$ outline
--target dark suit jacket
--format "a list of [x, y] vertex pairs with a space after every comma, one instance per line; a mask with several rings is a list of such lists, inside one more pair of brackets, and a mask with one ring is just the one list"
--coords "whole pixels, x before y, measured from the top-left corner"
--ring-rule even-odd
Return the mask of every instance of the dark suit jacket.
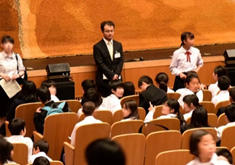
[[140, 101], [139, 106], [144, 108], [146, 111], [147, 113], [150, 106], [149, 102], [151, 102], [152, 105], [155, 106], [163, 104], [166, 100], [167, 102], [167, 97], [166, 92], [165, 92], [162, 90], [158, 88], [153, 85], [149, 85], [151, 86], [147, 87], [146, 91], [141, 92], [139, 96]]
[[[107, 80], [112, 80], [113, 76], [116, 74], [120, 75], [122, 71], [123, 65], [123, 53], [122, 44], [114, 40], [113, 41], [113, 61], [112, 61], [107, 47], [103, 39], [93, 46], [93, 54], [95, 62], [97, 67], [97, 71], [96, 80], [100, 82], [101, 81], [103, 81], [103, 74], [109, 79]], [[121, 53], [119, 58], [115, 58], [114, 54], [117, 52]]]

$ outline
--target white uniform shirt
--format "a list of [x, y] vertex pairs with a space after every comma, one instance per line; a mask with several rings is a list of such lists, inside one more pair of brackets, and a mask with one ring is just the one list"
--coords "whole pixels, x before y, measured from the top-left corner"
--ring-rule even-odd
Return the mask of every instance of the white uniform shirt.
[[47, 156], [45, 152], [40, 152], [36, 154], [35, 154], [30, 157], [29, 163], [32, 164], [33, 164], [34, 160], [39, 157], [45, 157], [47, 159], [49, 159], [47, 160], [51, 162], [53, 160], [51, 158]]
[[[231, 126], [235, 126], [235, 122], [229, 122], [231, 123], [227, 123], [226, 125], [221, 126], [217, 128], [216, 127], [217, 133], [217, 137], [220, 139], [222, 135], [224, 129]], [[233, 138], [233, 137], [232, 136], [232, 138]]]
[[[152, 111], [149, 111], [145, 118], [144, 123], [147, 123], [151, 121], [152, 119], [153, 121], [153, 117], [155, 110], [150, 110]], [[175, 118], [176, 116], [176, 114], [171, 114], [171, 113], [167, 115], [162, 115], [157, 118], [158, 119], [164, 119]]]
[[157, 118], [158, 119], [165, 119], [176, 118], [176, 114], [171, 114], [171, 113], [167, 115], [162, 115]]
[[51, 100], [55, 102], [59, 102], [60, 101], [57, 96], [53, 95], [51, 95]]
[[23, 143], [27, 145], [28, 147], [28, 161], [32, 155], [33, 146], [33, 142], [32, 141], [29, 137], [25, 137], [21, 135], [12, 135], [14, 136], [7, 137], [6, 140], [11, 143]]
[[[184, 104], [183, 99], [185, 96], [194, 94], [192, 91], [187, 88], [183, 88], [179, 89], [175, 92], [181, 94], [180, 98], [178, 100], [179, 103], [183, 108]], [[201, 90], [197, 92], [196, 95], [198, 98], [200, 103], [201, 102], [203, 101], [203, 94], [202, 90]]]
[[176, 92], [168, 87], [167, 89], [167, 93], [173, 93]]
[[75, 145], [76, 135], [77, 128], [84, 125], [91, 124], [102, 123], [102, 121], [96, 119], [92, 116], [88, 116], [84, 118], [85, 119], [81, 121], [76, 124], [73, 129], [71, 136], [71, 144], [74, 145]]
[[215, 95], [212, 99], [212, 103], [213, 101], [214, 105], [218, 104], [220, 102], [225, 101], [229, 101], [230, 99], [229, 91], [227, 90], [222, 90], [220, 91], [219, 92], [216, 96]]
[[217, 95], [220, 90], [218, 86], [218, 82], [217, 82], [213, 84], [210, 84], [208, 88], [208, 89], [212, 94], [212, 98]]
[[[103, 105], [103, 101], [102, 103], [98, 108], [97, 107], [95, 111], [100, 110], [109, 110]], [[82, 106], [78, 111], [77, 113], [79, 117], [83, 114], [82, 110]]]
[[183, 116], [185, 121], [186, 121], [193, 116], [192, 115], [192, 114], [194, 110], [192, 110], [189, 112], [184, 114]]
[[173, 53], [172, 61], [170, 65], [170, 70], [172, 74], [178, 76], [180, 73], [185, 72], [193, 71], [197, 69], [198, 67], [203, 65], [203, 60], [200, 53], [199, 49], [195, 48], [196, 47], [191, 47], [188, 51], [191, 53], [190, 58], [191, 62], [187, 61], [187, 55], [185, 54], [187, 50], [182, 47], [184, 46], [182, 46]]
[[120, 102], [120, 100], [116, 95], [112, 94], [107, 97], [103, 99], [103, 105], [106, 109], [111, 111], [113, 113], [117, 111], [118, 110], [122, 109]]

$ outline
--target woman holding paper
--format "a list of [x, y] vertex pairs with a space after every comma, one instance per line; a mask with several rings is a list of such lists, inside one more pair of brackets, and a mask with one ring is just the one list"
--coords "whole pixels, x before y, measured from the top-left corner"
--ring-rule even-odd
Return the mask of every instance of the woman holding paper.
[[[25, 68], [22, 61], [21, 56], [13, 52], [14, 43], [14, 39], [12, 37], [8, 36], [3, 36], [2, 40], [1, 41], [2, 52], [0, 52], [0, 84], [6, 84], [10, 82], [13, 84], [16, 82], [16, 79], [21, 78], [24, 74]], [[10, 99], [11, 101], [12, 96], [9, 97], [3, 88], [4, 87], [0, 86], [0, 125], [1, 127], [1, 122], [2, 120], [6, 115], [9, 109]]]

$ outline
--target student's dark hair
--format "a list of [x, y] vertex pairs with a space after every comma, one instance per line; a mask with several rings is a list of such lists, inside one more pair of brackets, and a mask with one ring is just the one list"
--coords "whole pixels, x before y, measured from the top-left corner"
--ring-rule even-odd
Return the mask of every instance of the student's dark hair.
[[89, 101], [87, 102], [86, 102], [83, 104], [82, 111], [86, 116], [88, 116], [92, 115], [96, 108], [95, 104], [93, 102]]
[[25, 121], [21, 119], [17, 118], [14, 119], [10, 122], [8, 126], [9, 130], [10, 131], [12, 135], [20, 135], [21, 131], [25, 129]]
[[41, 86], [45, 86], [45, 87], [49, 88], [53, 86], [54, 87], [56, 87], [56, 83], [52, 80], [46, 80], [42, 82], [41, 85]]
[[159, 88], [165, 91], [166, 93], [168, 88], [168, 87], [167, 83], [168, 84], [169, 79], [168, 75], [164, 72], [161, 72], [157, 74], [155, 80], [158, 85], [159, 83]]
[[82, 86], [84, 93], [87, 92], [88, 89], [92, 88], [96, 88], [96, 84], [94, 80], [92, 80], [86, 79], [88, 80], [83, 80], [81, 86], [82, 84]]
[[198, 97], [194, 94], [190, 95], [188, 95], [184, 96], [183, 101], [185, 103], [189, 106], [192, 104], [196, 107], [199, 107], [200, 106]]
[[181, 126], [184, 122], [185, 124], [185, 121], [182, 114], [180, 112], [180, 105], [178, 101], [174, 99], [168, 99], [166, 103], [167, 105], [170, 109], [174, 109], [174, 114], [176, 114], [178, 119], [179, 119]]
[[190, 124], [189, 123], [190, 128], [196, 128], [205, 127], [209, 127], [208, 122], [208, 114], [206, 110], [201, 106], [199, 106], [193, 111], [191, 119]]
[[217, 148], [216, 153], [218, 156], [222, 156], [226, 158], [230, 164], [233, 164], [233, 158], [231, 153], [228, 149], [224, 148], [220, 148], [222, 149], [218, 149]]
[[232, 104], [228, 106], [225, 108], [225, 114], [230, 122], [235, 122], [235, 105]]
[[19, 98], [26, 101], [27, 102], [33, 102], [39, 100], [36, 97], [36, 86], [34, 82], [32, 81], [24, 81], [23, 86], [22, 84], [22, 89], [19, 93], [17, 97], [18, 98]]
[[4, 137], [0, 135], [0, 164], [4, 164], [8, 162], [6, 161], [12, 161], [11, 152], [13, 149], [13, 145], [4, 138]]
[[181, 46], [185, 45], [184, 44], [184, 40], [185, 41], [188, 39], [194, 39], [195, 38], [193, 33], [189, 32], [183, 32], [181, 35]]
[[138, 119], [139, 119], [138, 111], [138, 107], [136, 101], [132, 100], [127, 100], [129, 101], [124, 102], [123, 107], [125, 107], [125, 108], [130, 110], [131, 112], [129, 116], [125, 117], [125, 119], [131, 118], [132, 117]]
[[219, 65], [220, 66], [216, 66], [214, 69], [214, 74], [216, 74], [218, 78], [227, 74], [226, 71], [226, 70], [223, 66]]
[[48, 159], [44, 157], [41, 156], [41, 157], [36, 158], [34, 161], [32, 165], [50, 165], [50, 163]]
[[39, 148], [40, 152], [43, 152], [47, 154], [49, 150], [49, 145], [47, 141], [43, 140], [39, 140], [39, 141], [34, 142], [34, 149], [35, 149]]
[[142, 87], [141, 86], [144, 81], [146, 84], [152, 85], [153, 84], [153, 80], [148, 76], [144, 75], [145, 76], [140, 77], [138, 81], [138, 87]]
[[115, 29], [115, 25], [113, 21], [107, 20], [109, 21], [103, 21], [100, 26], [101, 27], [101, 31], [104, 32], [104, 29], [105, 25], [113, 26]]
[[101, 96], [99, 92], [98, 93], [97, 89], [93, 88], [89, 88], [85, 94], [83, 96], [81, 104], [83, 105], [85, 102], [92, 101], [94, 103], [95, 103], [96, 108], [100, 106], [101, 105], [103, 101]]
[[49, 87], [44, 86], [40, 86], [42, 87], [38, 88], [36, 93], [39, 98], [42, 103], [46, 103], [46, 102], [51, 100], [51, 97], [50, 92], [48, 88]]
[[231, 83], [230, 79], [226, 76], [222, 76], [218, 78], [218, 86], [220, 89], [221, 90], [228, 90], [229, 87]]
[[133, 83], [134, 82], [128, 81], [123, 83], [124, 89], [124, 95], [122, 96], [126, 96], [133, 95], [135, 94], [135, 87]]
[[2, 37], [1, 43], [4, 44], [10, 42], [8, 43], [14, 44], [14, 40], [11, 36], [7, 35], [6, 35]]
[[235, 88], [234, 87], [229, 89], [229, 94], [233, 102], [234, 101], [235, 103]]
[[86, 160], [88, 165], [125, 165], [126, 163], [125, 155], [120, 145], [117, 143], [108, 139], [100, 139], [96, 140], [87, 146], [85, 153]]
[[190, 150], [191, 151], [189, 152], [197, 157], [199, 156], [199, 152], [198, 145], [202, 138], [204, 136], [210, 134], [214, 139], [213, 135], [208, 132], [204, 130], [198, 130], [194, 132], [193, 132], [190, 138], [189, 146]]
[[124, 87], [123, 82], [122, 82], [119, 80], [113, 80], [111, 81], [110, 81], [109, 85], [111, 90], [112, 90], [116, 91], [117, 88], [123, 88], [124, 90]]
[[185, 84], [189, 84], [192, 80], [194, 78], [198, 79], [199, 83], [200, 81], [199, 77], [197, 73], [193, 71], [191, 71], [187, 73], [187, 76], [185, 80]]

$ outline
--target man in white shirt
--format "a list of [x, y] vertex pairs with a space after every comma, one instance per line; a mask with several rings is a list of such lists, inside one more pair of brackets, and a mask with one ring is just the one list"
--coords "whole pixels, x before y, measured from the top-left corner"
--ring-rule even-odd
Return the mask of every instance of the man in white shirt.
[[214, 84], [210, 84], [208, 88], [208, 89], [212, 94], [212, 98], [218, 94], [219, 90], [220, 90], [218, 86], [218, 78], [224, 75], [226, 75], [226, 71], [224, 67], [222, 66], [216, 66], [213, 73], [213, 78], [216, 82]]
[[33, 164], [34, 160], [39, 157], [46, 157], [44, 158], [48, 159], [48, 161], [52, 161], [53, 160], [49, 157], [47, 155], [49, 149], [49, 145], [46, 141], [42, 140], [38, 140], [40, 141], [34, 142], [33, 154], [30, 158], [29, 163], [32, 164]]
[[203, 59], [202, 59], [200, 51], [196, 48], [192, 46], [194, 46], [194, 34], [190, 32], [185, 32], [181, 34], [181, 38], [182, 44], [181, 42], [181, 47], [174, 52], [173, 54], [172, 61], [170, 65], [170, 70], [172, 74], [176, 76], [175, 79], [174, 87], [174, 91], [175, 91], [181, 88], [184, 88], [184, 81], [186, 78], [186, 73], [190, 71], [194, 71], [198, 72], [203, 65]]
[[75, 145], [76, 133], [77, 129], [81, 126], [89, 124], [102, 123], [102, 121], [98, 120], [93, 117], [93, 112], [94, 114], [95, 108], [96, 108], [94, 103], [89, 101], [83, 104], [83, 110], [82, 108], [84, 115], [85, 113], [85, 116], [84, 120], [81, 121], [76, 124], [73, 129], [71, 136], [71, 144], [74, 145]]
[[23, 137], [27, 134], [26, 133], [25, 121], [21, 119], [15, 118], [17, 119], [14, 119], [10, 122], [9, 127], [9, 131], [10, 129], [11, 136], [6, 138], [6, 140], [10, 142], [11, 143], [23, 143], [27, 145], [28, 149], [28, 158], [29, 160], [32, 154], [33, 147], [33, 143], [31, 139], [28, 137]]
[[121, 110], [122, 108], [120, 102], [120, 98], [122, 98], [124, 93], [124, 87], [122, 82], [118, 80], [114, 80], [110, 82], [110, 86], [112, 94], [107, 97], [103, 99], [103, 103], [102, 104], [106, 109], [111, 111], [113, 113], [117, 111], [117, 110]]

